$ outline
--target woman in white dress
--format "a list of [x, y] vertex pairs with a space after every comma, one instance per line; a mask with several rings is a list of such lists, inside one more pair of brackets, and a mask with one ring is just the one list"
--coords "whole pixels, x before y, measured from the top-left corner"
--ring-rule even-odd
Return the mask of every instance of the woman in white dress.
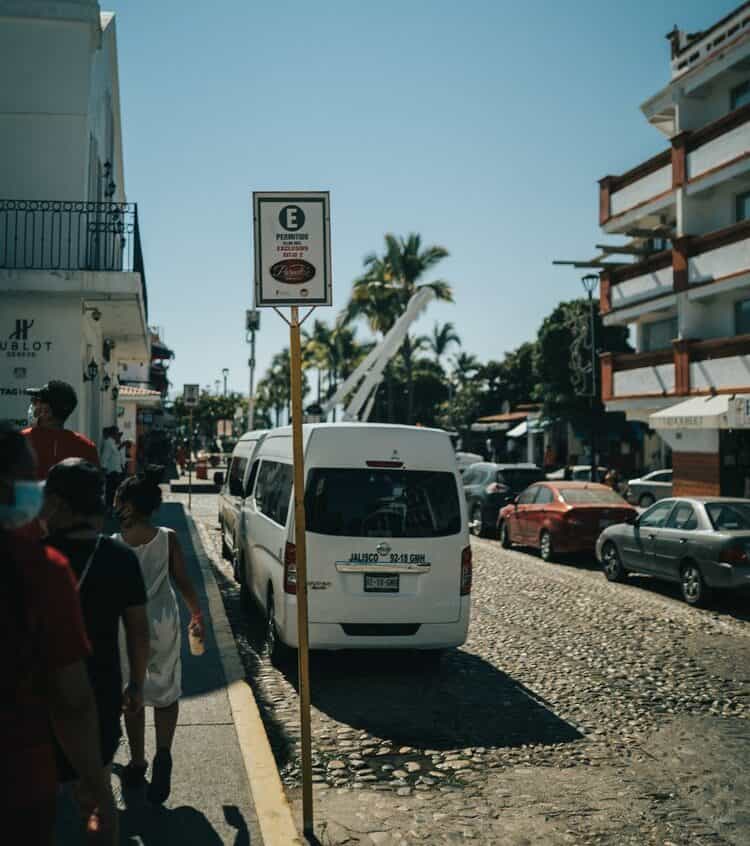
[[[144, 684], [144, 705], [153, 707], [156, 738], [156, 750], [147, 797], [154, 804], [162, 804], [170, 793], [172, 764], [171, 748], [178, 717], [181, 688], [181, 635], [178, 603], [172, 583], [176, 585], [191, 613], [190, 632], [199, 639], [203, 639], [203, 624], [197, 593], [187, 573], [183, 554], [175, 532], [169, 528], [153, 526], [152, 517], [161, 504], [162, 497], [159, 482], [161, 468], [150, 473], [126, 479], [118, 489], [115, 500], [115, 509], [121, 525], [121, 535], [116, 536], [132, 548], [138, 557], [147, 593], [147, 612], [150, 630], [150, 654]], [[137, 787], [143, 785], [148, 765], [145, 756], [145, 712], [142, 708], [138, 714], [125, 714], [125, 722], [132, 759], [121, 775], [125, 787]]]

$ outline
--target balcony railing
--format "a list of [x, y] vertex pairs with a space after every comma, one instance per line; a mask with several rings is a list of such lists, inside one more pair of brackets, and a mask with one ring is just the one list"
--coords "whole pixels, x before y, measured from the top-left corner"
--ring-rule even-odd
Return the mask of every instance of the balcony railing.
[[0, 269], [23, 270], [138, 272], [141, 276], [143, 301], [147, 314], [146, 283], [138, 220], [137, 203], [19, 200], [0, 200]]

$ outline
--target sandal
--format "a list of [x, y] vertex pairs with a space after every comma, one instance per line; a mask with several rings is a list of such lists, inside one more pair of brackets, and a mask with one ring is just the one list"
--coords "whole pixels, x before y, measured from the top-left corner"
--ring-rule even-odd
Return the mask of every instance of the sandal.
[[124, 788], [135, 789], [142, 787], [145, 783], [145, 777], [148, 767], [148, 763], [140, 764], [136, 764], [131, 761], [127, 766], [123, 768], [120, 774], [120, 779], [121, 783]]

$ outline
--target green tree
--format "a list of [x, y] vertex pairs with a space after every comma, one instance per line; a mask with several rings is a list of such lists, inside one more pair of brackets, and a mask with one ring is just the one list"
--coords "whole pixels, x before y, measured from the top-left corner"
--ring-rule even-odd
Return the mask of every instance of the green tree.
[[426, 340], [435, 358], [436, 364], [441, 365], [443, 356], [446, 354], [450, 346], [455, 345], [460, 347], [461, 341], [455, 330], [454, 323], [447, 322], [441, 325], [435, 322], [431, 336]]
[[462, 387], [475, 375], [481, 370], [481, 364], [475, 355], [464, 352], [462, 352], [453, 358], [453, 377], [457, 384]]

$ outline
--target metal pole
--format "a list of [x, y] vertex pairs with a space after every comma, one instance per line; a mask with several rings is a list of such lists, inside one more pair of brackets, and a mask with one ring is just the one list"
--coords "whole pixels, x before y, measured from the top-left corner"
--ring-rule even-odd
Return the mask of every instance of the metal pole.
[[192, 504], [192, 463], [193, 441], [193, 410], [191, 407], [189, 414], [189, 434], [188, 457], [188, 509], [191, 510]]
[[296, 581], [298, 644], [298, 669], [300, 704], [302, 785], [303, 801], [303, 831], [307, 836], [314, 832], [313, 811], [311, 746], [309, 660], [306, 534], [304, 499], [304, 460], [302, 436], [302, 388], [300, 328], [298, 307], [294, 305], [291, 309], [290, 336], [291, 392], [293, 441], [294, 474], [295, 539], [297, 576]]
[[597, 371], [596, 352], [595, 321], [593, 298], [593, 291], [589, 291], [588, 296], [589, 301], [590, 321], [591, 363], [592, 382], [591, 395], [591, 451], [592, 455], [591, 472], [591, 482], [597, 482], [597, 469], [596, 444], [597, 438], [596, 401]]
[[251, 329], [250, 336], [250, 357], [248, 362], [249, 368], [249, 386], [248, 409], [248, 430], [251, 431], [254, 429], [254, 407], [255, 403], [254, 396], [254, 380], [255, 358], [255, 331]]

